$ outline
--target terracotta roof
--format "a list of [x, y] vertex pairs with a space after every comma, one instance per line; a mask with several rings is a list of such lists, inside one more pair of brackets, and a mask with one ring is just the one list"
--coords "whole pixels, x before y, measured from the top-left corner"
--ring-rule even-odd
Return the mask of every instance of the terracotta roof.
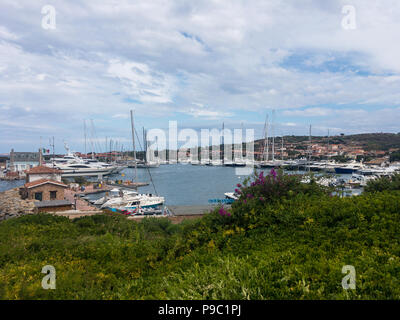
[[61, 182], [56, 181], [52, 180], [45, 179], [42, 179], [27, 183], [24, 185], [26, 188], [30, 188], [38, 186], [44, 184], [48, 183], [57, 185], [63, 187], [67, 188], [68, 186]]
[[51, 168], [46, 166], [36, 166], [26, 171], [27, 174], [32, 174], [57, 173], [61, 173], [61, 170], [55, 168]]

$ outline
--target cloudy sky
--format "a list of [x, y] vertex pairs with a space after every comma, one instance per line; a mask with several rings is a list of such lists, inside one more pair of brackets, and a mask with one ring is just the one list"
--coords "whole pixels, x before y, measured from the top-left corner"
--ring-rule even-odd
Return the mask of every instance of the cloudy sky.
[[[86, 119], [87, 135], [97, 137], [100, 145], [105, 145], [100, 139], [111, 138], [126, 149], [130, 147], [130, 131], [129, 110], [134, 108], [137, 127], [168, 129], [168, 120], [177, 120], [179, 128], [220, 128], [223, 121], [228, 128], [254, 128], [257, 136], [261, 136], [266, 114], [275, 109], [275, 134], [307, 134], [310, 123], [314, 134], [326, 135], [329, 128], [331, 134], [369, 132], [400, 132], [400, 2], [396, 0], [284, 0], [195, 0], [146, 0], [58, 1], [2, 0], [0, 4], [0, 152], [9, 152], [12, 147], [19, 151], [30, 151], [49, 144], [49, 137], [55, 136], [56, 150], [63, 151], [63, 140], [76, 150], [83, 150], [83, 123]], [[55, 29], [42, 27], [51, 22], [42, 11], [44, 5], [52, 5], [56, 12]], [[348, 11], [342, 11], [345, 4], [355, 7], [355, 21], [347, 19]]]

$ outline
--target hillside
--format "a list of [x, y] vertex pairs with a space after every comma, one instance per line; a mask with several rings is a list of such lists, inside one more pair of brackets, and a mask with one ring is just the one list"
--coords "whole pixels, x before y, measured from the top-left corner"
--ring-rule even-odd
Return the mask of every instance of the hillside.
[[[327, 144], [328, 142], [332, 144], [357, 145], [361, 147], [367, 151], [374, 150], [379, 150], [386, 151], [392, 148], [400, 148], [400, 133], [396, 134], [388, 133], [366, 133], [364, 134], [349, 135], [337, 136], [332, 136], [328, 138], [327, 136], [312, 136], [312, 142], [315, 143]], [[284, 143], [302, 143], [306, 144], [309, 140], [309, 136], [284, 136]], [[257, 140], [257, 145], [262, 144], [262, 140]], [[279, 140], [280, 138], [276, 138]]]

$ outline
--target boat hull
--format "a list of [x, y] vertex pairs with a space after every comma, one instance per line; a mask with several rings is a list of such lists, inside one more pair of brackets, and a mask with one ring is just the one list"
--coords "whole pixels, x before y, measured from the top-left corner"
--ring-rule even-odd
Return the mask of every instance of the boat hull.
[[351, 168], [346, 168], [338, 167], [336, 168], [335, 169], [335, 173], [340, 174], [351, 174], [357, 171], [357, 169]]

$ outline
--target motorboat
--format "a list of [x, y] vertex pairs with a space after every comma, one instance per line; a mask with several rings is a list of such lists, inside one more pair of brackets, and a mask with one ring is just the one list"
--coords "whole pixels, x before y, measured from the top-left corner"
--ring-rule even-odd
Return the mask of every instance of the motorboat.
[[107, 202], [108, 200], [120, 197], [123, 196], [121, 197], [133, 196], [139, 194], [135, 191], [131, 190], [126, 190], [115, 188], [108, 192], [102, 197], [96, 200], [91, 201], [92, 204], [100, 206]]
[[135, 193], [137, 194], [124, 194], [121, 196], [115, 197], [110, 199], [101, 205], [101, 209], [109, 209], [114, 211], [131, 210], [129, 211], [148, 208], [156, 208], [164, 204], [165, 200], [164, 197], [161, 197], [150, 194], [141, 194]]

